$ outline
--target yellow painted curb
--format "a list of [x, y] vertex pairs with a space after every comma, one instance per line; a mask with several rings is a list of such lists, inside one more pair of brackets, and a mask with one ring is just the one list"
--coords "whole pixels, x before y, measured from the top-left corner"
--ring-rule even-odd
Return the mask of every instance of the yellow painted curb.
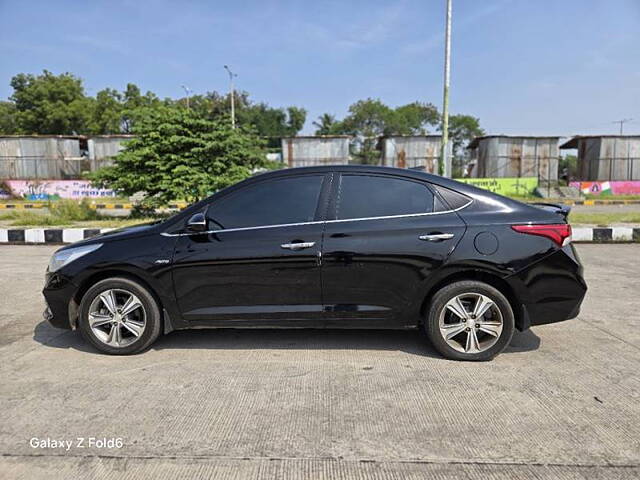
[[89, 206], [93, 209], [131, 209], [133, 208], [133, 204], [129, 203], [121, 203], [113, 204], [115, 203], [104, 204], [100, 203], [96, 203]]
[[43, 208], [47, 205], [46, 204], [38, 203], [28, 204], [30, 203], [0, 203], [0, 209], [34, 209]]

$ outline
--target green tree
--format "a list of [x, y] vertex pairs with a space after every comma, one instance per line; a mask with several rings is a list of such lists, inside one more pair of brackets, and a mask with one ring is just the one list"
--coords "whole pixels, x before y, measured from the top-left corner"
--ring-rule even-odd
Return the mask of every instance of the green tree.
[[289, 135], [296, 135], [304, 126], [306, 119], [307, 111], [303, 108], [293, 106], [289, 106], [287, 109], [287, 113], [286, 128]]
[[133, 125], [138, 115], [138, 111], [159, 106], [165, 104], [172, 104], [172, 101], [162, 101], [153, 93], [149, 91], [143, 95], [137, 85], [129, 83], [122, 92], [109, 88], [99, 91], [93, 101], [92, 117], [88, 133], [97, 134], [107, 134], [132, 133]]
[[328, 113], [323, 113], [325, 114], [320, 115], [316, 121], [313, 121], [313, 124], [316, 128], [315, 135], [331, 135], [337, 132], [342, 130], [342, 125], [336, 120], [335, 116]]
[[[121, 131], [128, 134], [134, 132], [134, 124], [136, 120], [140, 115], [145, 116], [144, 110], [147, 108], [155, 108], [171, 102], [163, 102], [152, 92], [148, 91], [143, 96], [140, 89], [136, 84], [129, 83], [121, 96], [122, 106]], [[136, 113], [141, 110], [140, 114]]]
[[[201, 117], [209, 119], [214, 119], [224, 115], [230, 116], [231, 108], [230, 95], [226, 94], [221, 94], [215, 91], [200, 95], [192, 95], [189, 99], [190, 109], [197, 113]], [[250, 103], [247, 92], [240, 91], [236, 91], [234, 95], [234, 104], [236, 113], [243, 110], [248, 107]], [[186, 98], [177, 100], [179, 103], [186, 107]]]
[[9, 135], [17, 133], [17, 120], [16, 115], [17, 111], [14, 103], [6, 101], [0, 101], [0, 134]]
[[[254, 103], [250, 100], [247, 92], [240, 91], [234, 93], [234, 104], [237, 124], [254, 128], [259, 136], [277, 138], [287, 136], [295, 136], [304, 126], [306, 119], [306, 109], [293, 106], [285, 108], [274, 108], [263, 102]], [[230, 95], [223, 95], [216, 92], [209, 92], [204, 95], [194, 95], [189, 98], [189, 107], [201, 117], [214, 120], [222, 115], [230, 116], [231, 111]], [[186, 106], [186, 98], [177, 101], [181, 106]]]
[[449, 138], [452, 143], [453, 156], [462, 157], [467, 144], [475, 137], [484, 135], [485, 131], [480, 126], [480, 122], [478, 118], [468, 115], [459, 114], [449, 116]]
[[385, 134], [388, 131], [387, 126], [393, 114], [393, 110], [379, 100], [368, 98], [369, 99], [359, 101], [353, 104], [349, 107], [349, 113], [341, 123], [341, 133], [350, 134], [357, 137], [356, 152], [355, 150], [354, 155], [358, 161], [364, 164], [374, 164], [379, 163], [380, 157], [380, 152], [376, 149], [377, 145], [378, 137]]
[[42, 75], [20, 74], [13, 77], [11, 83], [15, 93], [9, 99], [15, 103], [17, 132], [28, 134], [77, 134], [86, 132], [91, 118], [92, 101], [85, 96], [82, 80], [69, 73], [55, 75], [45, 70]]
[[254, 127], [259, 135], [266, 137], [281, 137], [294, 136], [303, 128], [306, 118], [306, 110], [292, 106], [285, 109], [270, 107], [267, 103], [263, 103], [252, 104], [239, 108], [236, 113], [238, 124]]
[[92, 120], [90, 129], [90, 133], [97, 134], [116, 134], [121, 132], [123, 119], [123, 97], [116, 89], [107, 88], [97, 93], [92, 112]]
[[380, 159], [380, 153], [377, 149], [378, 137], [385, 135], [411, 135], [427, 133], [429, 127], [437, 124], [439, 117], [436, 107], [427, 103], [415, 102], [395, 108], [391, 108], [378, 99], [369, 98], [352, 104], [349, 108], [349, 113], [342, 122], [336, 123], [333, 129], [335, 133], [353, 134], [357, 139], [357, 150], [354, 155], [360, 162], [368, 164], [377, 164]]
[[560, 180], [566, 180], [571, 181], [572, 179], [579, 178], [579, 169], [578, 160], [576, 156], [571, 154], [567, 154], [560, 159], [558, 167], [558, 172]]
[[462, 176], [463, 169], [467, 161], [466, 148], [467, 144], [475, 137], [484, 135], [485, 131], [480, 127], [480, 123], [478, 118], [468, 115], [458, 114], [449, 116], [449, 137], [452, 147], [452, 163], [453, 177], [458, 177]]
[[132, 132], [136, 135], [115, 158], [115, 166], [107, 167], [93, 174], [91, 178], [96, 185], [111, 188], [128, 196], [141, 191], [147, 193], [142, 203], [148, 206], [162, 205], [175, 200], [198, 201], [213, 192], [244, 179], [251, 174], [252, 170], [264, 163], [263, 141], [250, 130], [243, 127], [232, 129], [228, 118], [222, 117], [212, 120], [202, 118], [194, 112], [181, 107], [161, 105], [139, 109]]
[[439, 115], [436, 107], [428, 103], [415, 102], [394, 108], [389, 107], [377, 99], [368, 98], [352, 104], [349, 108], [349, 113], [342, 123], [344, 132], [365, 136], [396, 135], [414, 135], [428, 133], [428, 127], [438, 125]]
[[428, 103], [415, 102], [398, 107], [393, 111], [386, 127], [386, 134], [391, 135], [423, 135], [429, 132], [428, 128], [436, 126], [440, 120], [440, 116], [436, 107]]

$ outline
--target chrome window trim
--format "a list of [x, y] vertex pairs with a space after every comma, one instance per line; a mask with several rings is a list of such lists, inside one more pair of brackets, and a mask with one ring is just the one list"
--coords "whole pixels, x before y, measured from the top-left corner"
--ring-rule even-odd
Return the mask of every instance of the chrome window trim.
[[170, 237], [181, 236], [187, 236], [228, 232], [248, 231], [261, 229], [287, 227], [310, 225], [329, 223], [337, 223], [357, 221], [378, 220], [382, 220], [400, 218], [405, 218], [426, 216], [447, 214], [459, 211], [469, 206], [473, 201], [471, 198], [468, 203], [456, 209], [449, 210], [438, 212], [431, 212], [407, 214], [372, 217], [367, 217], [348, 219], [339, 219], [303, 222], [284, 224], [270, 225], [224, 229], [212, 230], [200, 232], [172, 233], [163, 232], [159, 235]]

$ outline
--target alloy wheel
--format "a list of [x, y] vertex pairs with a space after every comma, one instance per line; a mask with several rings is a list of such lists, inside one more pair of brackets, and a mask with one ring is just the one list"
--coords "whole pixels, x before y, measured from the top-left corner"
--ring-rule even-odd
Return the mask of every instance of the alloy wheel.
[[497, 342], [501, 335], [504, 323], [502, 314], [495, 302], [488, 297], [479, 293], [470, 292], [457, 295], [448, 301], [440, 313], [439, 322], [439, 330], [442, 337], [449, 346], [462, 353], [473, 354], [483, 352], [490, 348]]
[[88, 322], [92, 332], [100, 341], [109, 346], [122, 348], [132, 344], [143, 334], [146, 326], [146, 310], [138, 297], [129, 291], [121, 289], [109, 289], [102, 292], [94, 298], [89, 308]]

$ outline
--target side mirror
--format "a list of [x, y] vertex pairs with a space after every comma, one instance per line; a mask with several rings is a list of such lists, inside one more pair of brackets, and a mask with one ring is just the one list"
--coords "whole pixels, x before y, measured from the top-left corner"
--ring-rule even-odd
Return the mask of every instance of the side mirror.
[[202, 213], [195, 213], [188, 221], [186, 227], [187, 231], [197, 233], [205, 232], [207, 229], [207, 223], [205, 215]]

